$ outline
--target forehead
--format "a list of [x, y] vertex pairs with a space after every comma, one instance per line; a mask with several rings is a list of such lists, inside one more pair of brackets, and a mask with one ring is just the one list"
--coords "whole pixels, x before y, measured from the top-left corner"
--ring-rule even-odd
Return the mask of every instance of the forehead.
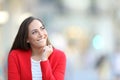
[[43, 26], [42, 22], [41, 22], [38, 20], [34, 20], [30, 23], [29, 28], [29, 30], [34, 29], [41, 28], [39, 27]]

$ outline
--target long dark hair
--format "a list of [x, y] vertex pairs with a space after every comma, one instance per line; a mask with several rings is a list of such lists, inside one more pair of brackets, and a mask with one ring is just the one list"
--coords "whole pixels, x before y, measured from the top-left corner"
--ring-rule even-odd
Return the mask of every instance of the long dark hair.
[[[38, 18], [33, 17], [29, 17], [25, 19], [20, 26], [20, 27], [17, 34], [11, 49], [10, 51], [14, 49], [18, 49], [27, 50], [31, 48], [29, 43], [27, 43], [28, 33], [28, 29], [29, 25], [33, 20], [37, 20], [41, 22], [43, 25], [43, 22]], [[47, 38], [47, 45], [51, 44], [49, 40]]]

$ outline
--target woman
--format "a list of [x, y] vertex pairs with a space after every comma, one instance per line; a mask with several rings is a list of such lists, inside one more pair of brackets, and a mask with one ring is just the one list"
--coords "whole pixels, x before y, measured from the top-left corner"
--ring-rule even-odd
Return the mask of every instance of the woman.
[[66, 63], [66, 58], [65, 53], [57, 49], [53, 48], [53, 47], [50, 43], [48, 39], [48, 35], [46, 30], [41, 20], [37, 18], [32, 17], [28, 17], [28, 18], [24, 20], [20, 27], [14, 42], [10, 52], [8, 56], [8, 80], [64, 80], [65, 71]]

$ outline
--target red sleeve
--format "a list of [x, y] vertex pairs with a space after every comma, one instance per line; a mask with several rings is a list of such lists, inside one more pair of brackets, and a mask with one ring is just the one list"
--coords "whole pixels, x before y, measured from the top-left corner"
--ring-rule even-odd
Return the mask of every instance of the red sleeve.
[[[57, 64], [55, 69], [53, 73], [53, 71], [51, 67], [51, 63], [50, 65], [49, 60], [41, 62], [42, 76], [43, 74], [42, 78], [43, 76], [42, 80], [64, 80], [65, 71], [66, 65], [66, 59], [65, 55], [61, 55], [60, 59], [58, 60], [58, 64]], [[54, 60], [55, 60], [55, 59], [54, 58]]]
[[8, 80], [20, 80], [20, 77], [18, 67], [19, 65], [18, 64], [17, 57], [14, 56], [10, 54], [8, 56]]

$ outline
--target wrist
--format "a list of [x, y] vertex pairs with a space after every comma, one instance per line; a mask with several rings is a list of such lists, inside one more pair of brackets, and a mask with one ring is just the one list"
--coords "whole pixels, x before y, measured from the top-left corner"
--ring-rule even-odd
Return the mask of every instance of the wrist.
[[41, 61], [45, 61], [49, 59], [46, 58], [41, 58]]

